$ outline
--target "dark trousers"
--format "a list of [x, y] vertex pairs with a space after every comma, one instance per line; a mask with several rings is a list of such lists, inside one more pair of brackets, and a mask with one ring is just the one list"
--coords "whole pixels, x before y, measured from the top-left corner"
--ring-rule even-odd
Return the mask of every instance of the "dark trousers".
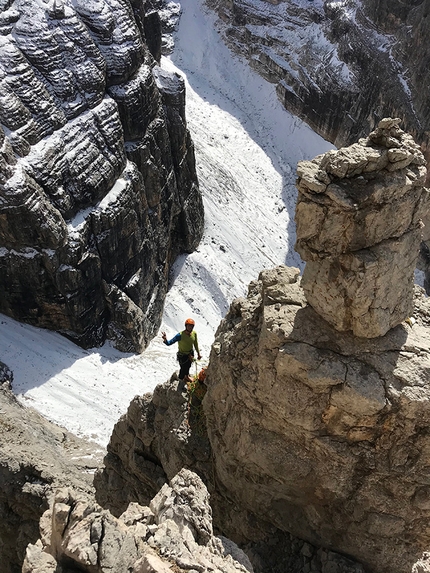
[[193, 352], [185, 354], [179, 353], [178, 351], [177, 355], [177, 359], [179, 363], [180, 367], [179, 378], [181, 381], [184, 377], [189, 375], [190, 368], [192, 364], [193, 354]]

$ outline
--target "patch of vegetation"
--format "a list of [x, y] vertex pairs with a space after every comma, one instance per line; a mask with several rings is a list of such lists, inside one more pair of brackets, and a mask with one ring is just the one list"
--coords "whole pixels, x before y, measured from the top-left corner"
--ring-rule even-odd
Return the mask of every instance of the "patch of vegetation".
[[202, 401], [206, 393], [207, 389], [205, 382], [205, 370], [204, 368], [187, 382], [188, 406], [188, 415], [187, 419], [190, 428], [200, 436], [206, 436], [206, 424], [205, 417], [202, 405]]

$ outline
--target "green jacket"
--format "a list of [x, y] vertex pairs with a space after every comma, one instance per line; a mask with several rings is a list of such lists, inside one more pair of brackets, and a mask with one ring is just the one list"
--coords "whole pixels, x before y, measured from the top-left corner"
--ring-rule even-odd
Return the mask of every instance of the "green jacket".
[[192, 351], [194, 347], [198, 354], [200, 354], [199, 350], [197, 333], [193, 330], [189, 336], [185, 330], [180, 333], [178, 333], [170, 340], [166, 340], [165, 343], [167, 345], [171, 345], [178, 341], [178, 348], [179, 352], [184, 354], [188, 354]]

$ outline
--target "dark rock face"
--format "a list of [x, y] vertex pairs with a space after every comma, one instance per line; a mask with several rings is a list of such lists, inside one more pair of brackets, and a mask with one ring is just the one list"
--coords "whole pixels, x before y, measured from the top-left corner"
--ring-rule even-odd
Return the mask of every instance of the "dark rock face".
[[7, 389], [9, 388], [13, 380], [13, 374], [9, 367], [2, 362], [0, 360], [0, 385]]
[[325, 0], [317, 2], [291, 2], [243, 0], [208, 0], [208, 4], [219, 14], [225, 39], [232, 48], [247, 57], [254, 68], [270, 81], [276, 84], [278, 94], [285, 107], [309, 123], [312, 128], [337, 146], [350, 144], [373, 129], [383, 117], [400, 117], [406, 130], [427, 149], [430, 114], [426, 87], [429, 73], [428, 18], [429, 2], [417, 0], [413, 2], [365, 0], [362, 4], [353, 1], [335, 2]]
[[[0, 145], [0, 312], [31, 324], [56, 330], [84, 346], [96, 346], [109, 337], [123, 351], [142, 351], [158, 328], [171, 264], [180, 252], [190, 252], [198, 245], [203, 227], [203, 208], [195, 170], [193, 146], [185, 123], [184, 81], [159, 69], [153, 56], [159, 57], [161, 41], [155, 15], [147, 17], [141, 3], [116, 0], [101, 3], [57, 2], [51, 5], [26, 1], [8, 3], [0, 13]], [[145, 45], [145, 33], [153, 54]]]

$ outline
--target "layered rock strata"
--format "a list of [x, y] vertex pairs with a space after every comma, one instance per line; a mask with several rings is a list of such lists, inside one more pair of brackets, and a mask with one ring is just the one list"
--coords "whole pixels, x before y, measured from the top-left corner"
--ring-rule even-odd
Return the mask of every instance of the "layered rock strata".
[[429, 191], [423, 187], [426, 177], [426, 163], [422, 153], [411, 137], [399, 128], [400, 119], [383, 119], [369, 137], [349, 147], [329, 152], [310, 161], [299, 161], [297, 187], [299, 191], [295, 217], [297, 228], [296, 250], [306, 262], [302, 284], [307, 300], [317, 312], [338, 330], [352, 330], [355, 335], [370, 338], [382, 335], [412, 314], [414, 272], [420, 250], [422, 218], [428, 218]]
[[203, 402], [218, 488], [225, 491], [234, 503], [278, 527], [312, 543], [347, 554], [364, 563], [369, 571], [400, 573], [423, 570], [414, 565], [430, 547], [428, 491], [430, 396], [427, 380], [430, 367], [430, 305], [422, 289], [417, 286], [413, 326], [403, 322], [384, 336], [372, 339], [358, 338], [349, 332], [339, 333], [306, 304], [297, 269], [279, 267], [261, 273], [258, 281], [250, 284], [248, 298], [235, 300], [217, 332], [207, 373], [208, 391]]
[[[148, 34], [159, 33], [154, 17], [147, 19], [141, 3], [116, 0], [105, 2], [36, 2], [17, 0], [3, 5], [0, 14], [0, 166], [0, 312], [31, 324], [57, 330], [84, 346], [96, 346], [110, 337], [121, 350], [142, 350], [158, 328], [171, 264], [179, 253], [195, 249], [203, 230], [203, 208], [195, 171], [193, 145], [186, 127], [184, 85], [180, 77], [161, 71], [144, 41], [155, 47], [158, 42]], [[154, 56], [159, 56], [159, 48], [153, 47]]]
[[192, 571], [222, 573], [252, 572], [252, 566], [244, 553], [229, 540], [213, 536], [211, 511], [206, 488], [200, 479], [189, 470], [183, 470], [163, 487], [147, 507], [133, 503], [118, 519], [98, 506], [91, 500], [66, 489], [59, 490], [50, 506], [41, 519], [41, 538], [35, 543], [28, 546], [22, 569], [23, 573], [55, 573], [59, 570], [108, 573], [166, 573]]
[[429, 66], [429, 49], [426, 40], [429, 34], [428, 3], [421, 0], [415, 2], [367, 0], [360, 2], [349, 0], [338, 2], [326, 0], [312, 2], [267, 0], [207, 0], [207, 4], [219, 15], [219, 28], [225, 40], [232, 49], [249, 60], [250, 65], [269, 81], [275, 84], [278, 96], [288, 110], [306, 121], [314, 130], [339, 147], [353, 143], [373, 130], [380, 119], [388, 116], [401, 117], [406, 129], [427, 149], [430, 112], [426, 90], [421, 87], [428, 84]]

